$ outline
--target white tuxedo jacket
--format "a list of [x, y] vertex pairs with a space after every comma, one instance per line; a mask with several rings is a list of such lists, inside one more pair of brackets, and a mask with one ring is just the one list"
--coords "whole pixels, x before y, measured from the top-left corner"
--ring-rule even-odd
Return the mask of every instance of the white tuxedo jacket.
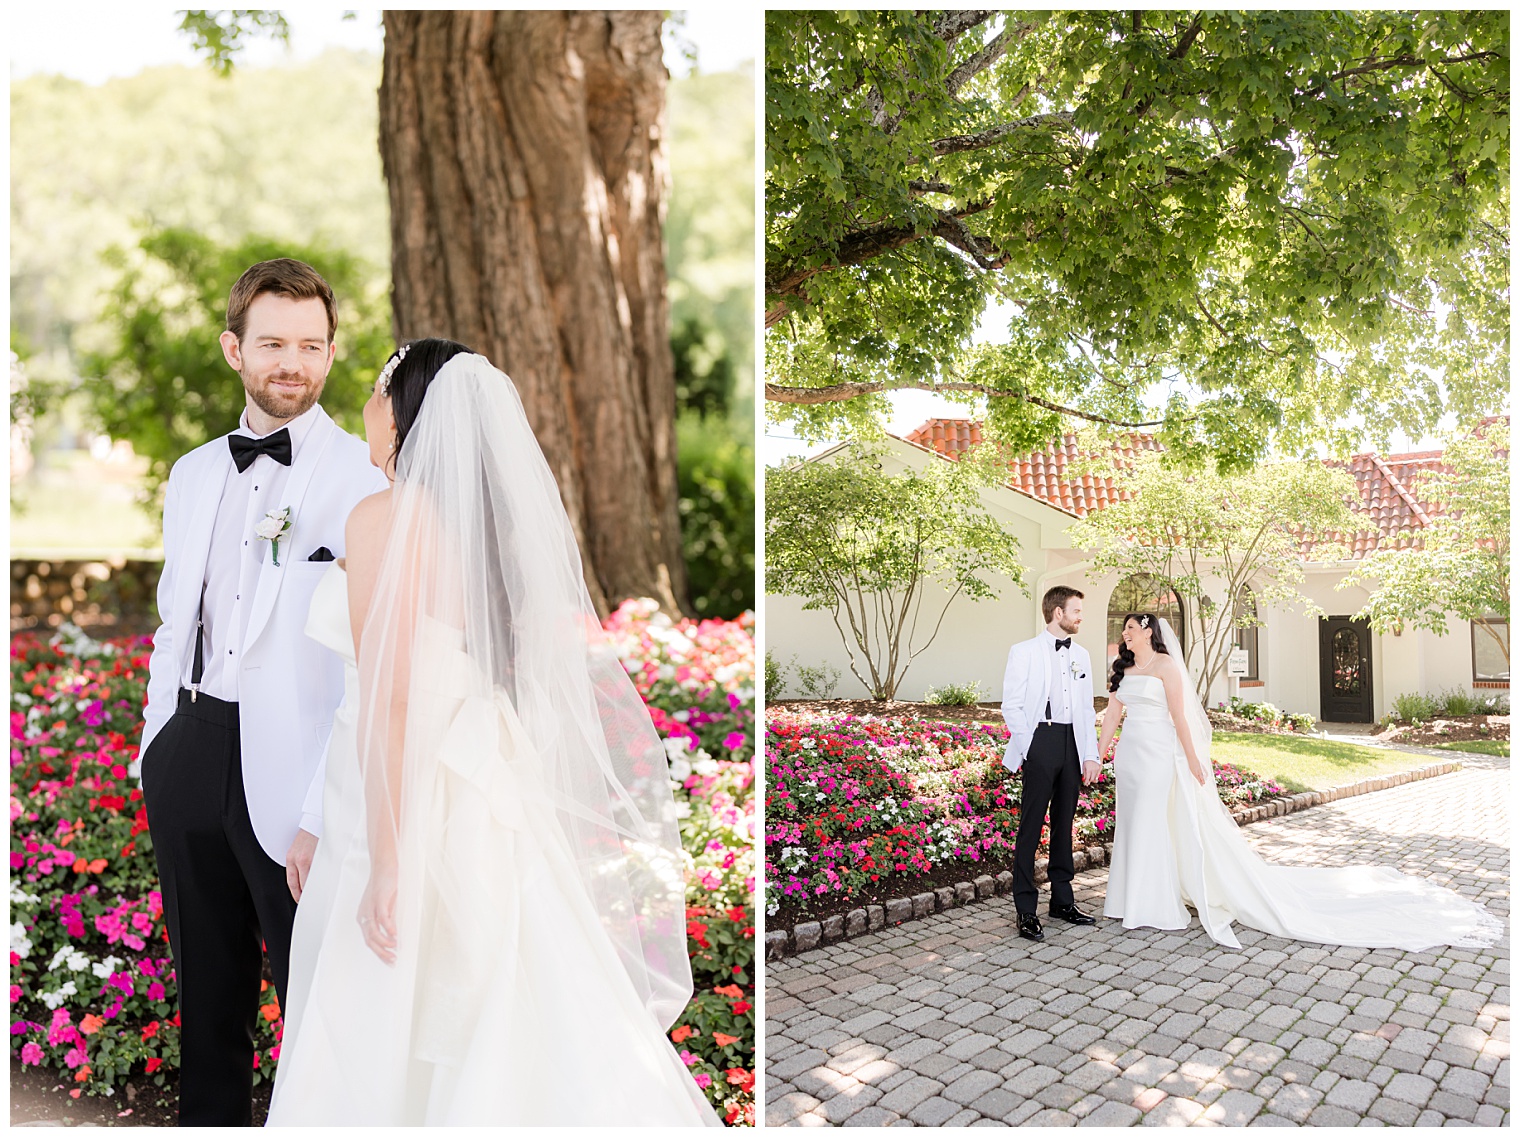
[[[1011, 646], [1006, 667], [1001, 712], [1011, 734], [1005, 751], [1004, 764], [1010, 771], [1017, 771], [1024, 762], [1038, 722], [1043, 718], [1050, 685], [1050, 672], [1042, 635]], [[1099, 761], [1093, 700], [1093, 672], [1088, 652], [1074, 641], [1065, 652], [1078, 672], [1072, 683], [1073, 727], [1079, 758], [1082, 763]]]
[[[341, 430], [321, 408], [292, 466], [279, 505], [291, 507], [292, 527], [281, 543], [279, 566], [264, 552], [238, 666], [239, 714], [243, 783], [252, 826], [263, 850], [281, 865], [299, 828], [320, 836], [326, 748], [334, 713], [345, 691], [341, 657], [308, 638], [304, 631], [314, 586], [332, 563], [307, 560], [321, 546], [342, 558], [347, 518], [357, 502], [389, 485], [385, 475], [371, 464], [366, 442]], [[179, 688], [193, 661], [197, 618], [214, 520], [229, 471], [234, 468], [226, 436], [221, 436], [182, 457], [171, 470], [164, 505], [164, 565], [156, 596], [161, 623], [154, 637], [140, 761], [150, 762], [152, 741], [176, 710]]]

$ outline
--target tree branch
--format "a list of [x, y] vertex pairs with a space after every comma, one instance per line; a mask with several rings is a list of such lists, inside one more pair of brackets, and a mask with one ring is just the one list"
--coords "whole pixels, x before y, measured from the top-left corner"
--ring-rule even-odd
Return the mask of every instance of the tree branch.
[[968, 134], [951, 136], [933, 141], [930, 145], [935, 156], [940, 157], [956, 153], [987, 148], [995, 145], [1021, 129], [1051, 125], [1070, 125], [1073, 119], [1072, 111], [1061, 111], [1035, 115], [1001, 124]]
[[1056, 413], [1103, 425], [1127, 429], [1135, 429], [1165, 425], [1166, 420], [1134, 422], [1119, 421], [1057, 404], [1023, 392], [996, 387], [990, 384], [960, 381], [938, 383], [920, 380], [888, 380], [877, 382], [850, 382], [817, 387], [793, 387], [770, 383], [765, 386], [766, 401], [791, 405], [816, 405], [846, 401], [862, 396], [900, 390], [918, 390], [940, 393], [973, 393], [1002, 398], [1015, 398]]
[[996, 13], [991, 10], [964, 10], [948, 12], [939, 17], [933, 25], [933, 33], [948, 44], [952, 43], [967, 31], [986, 21]]
[[1003, 56], [1012, 45], [1035, 29], [1033, 25], [1022, 24], [1006, 29], [992, 41], [970, 56], [952, 71], [946, 82], [946, 91], [953, 96], [972, 78]]
[[1173, 60], [1178, 60], [1185, 56], [1202, 31], [1203, 14], [1198, 12], [1166, 58]]

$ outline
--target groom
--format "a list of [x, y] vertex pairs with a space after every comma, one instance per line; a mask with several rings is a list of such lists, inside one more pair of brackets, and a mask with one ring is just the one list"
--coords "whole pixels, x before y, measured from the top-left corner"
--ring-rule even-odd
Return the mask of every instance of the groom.
[[1072, 839], [1079, 781], [1089, 785], [1100, 772], [1094, 715], [1092, 671], [1088, 652], [1072, 640], [1081, 625], [1083, 593], [1067, 586], [1049, 588], [1041, 602], [1046, 629], [1033, 639], [1014, 644], [1008, 655], [1001, 710], [1010, 732], [1003, 763], [1013, 773], [1024, 767], [1020, 823], [1015, 846], [1014, 895], [1020, 937], [1039, 942], [1045, 937], [1036, 913], [1038, 889], [1034, 879], [1035, 854], [1048, 809], [1050, 827], [1048, 875], [1051, 887], [1049, 917], [1074, 924], [1091, 925], [1096, 920], [1075, 906], [1071, 884], [1074, 874]]
[[183, 456], [171, 470], [164, 503], [163, 564], [140, 755], [140, 774], [175, 964], [181, 1013], [180, 1118], [181, 1125], [249, 1125], [252, 1115], [253, 1036], [261, 989], [261, 946], [267, 952], [282, 1005], [286, 994], [290, 939], [295, 910], [321, 831], [325, 746], [344, 683], [342, 660], [303, 634], [315, 584], [344, 550], [345, 521], [355, 502], [387, 485], [362, 440], [343, 432], [317, 404], [335, 355], [336, 305], [328, 282], [302, 261], [279, 259], [253, 265], [232, 286], [221, 344], [226, 362], [241, 378], [247, 404], [237, 429]]

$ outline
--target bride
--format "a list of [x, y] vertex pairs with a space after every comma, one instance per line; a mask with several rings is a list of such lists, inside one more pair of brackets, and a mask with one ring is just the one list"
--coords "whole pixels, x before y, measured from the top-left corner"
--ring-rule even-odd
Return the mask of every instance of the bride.
[[1438, 945], [1483, 946], [1499, 940], [1503, 926], [1483, 908], [1445, 888], [1387, 867], [1300, 868], [1270, 864], [1256, 854], [1219, 798], [1210, 759], [1212, 729], [1186, 671], [1178, 639], [1164, 618], [1132, 613], [1124, 618], [1121, 646], [1109, 685], [1111, 695], [1103, 718], [1099, 753], [1106, 753], [1122, 718], [1125, 726], [1114, 758], [1117, 785], [1115, 840], [1104, 911], [1128, 928], [1145, 926], [1173, 930], [1189, 927], [1191, 906], [1214, 942], [1239, 949], [1233, 921], [1279, 937], [1329, 944], [1422, 951]]
[[555, 484], [509, 377], [458, 343], [432, 338], [405, 345], [387, 363], [363, 412], [372, 458], [392, 479], [392, 488], [359, 503], [347, 523], [347, 560], [335, 562], [314, 593], [307, 632], [346, 659], [347, 691], [332, 728], [325, 780], [325, 829], [298, 909], [292, 941], [288, 1006], [269, 1123], [309, 1125], [717, 1125], [718, 1119], [665, 1036], [693, 991], [685, 935], [682, 859], [664, 749], [634, 687], [603, 638], [584, 587], [581, 558]]

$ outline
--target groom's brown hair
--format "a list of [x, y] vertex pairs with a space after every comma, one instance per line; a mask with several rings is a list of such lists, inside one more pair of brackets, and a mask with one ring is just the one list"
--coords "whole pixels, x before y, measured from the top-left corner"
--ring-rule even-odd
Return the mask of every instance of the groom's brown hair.
[[233, 285], [227, 305], [226, 328], [241, 342], [246, 328], [248, 307], [260, 294], [273, 293], [295, 300], [320, 299], [326, 309], [329, 343], [333, 341], [337, 320], [336, 304], [332, 289], [317, 271], [303, 262], [290, 258], [277, 258], [255, 264], [246, 270]]
[[1046, 624], [1050, 622], [1056, 609], [1063, 609], [1071, 598], [1085, 599], [1084, 594], [1077, 589], [1067, 586], [1054, 586], [1044, 594], [1042, 601], [1042, 610]]

